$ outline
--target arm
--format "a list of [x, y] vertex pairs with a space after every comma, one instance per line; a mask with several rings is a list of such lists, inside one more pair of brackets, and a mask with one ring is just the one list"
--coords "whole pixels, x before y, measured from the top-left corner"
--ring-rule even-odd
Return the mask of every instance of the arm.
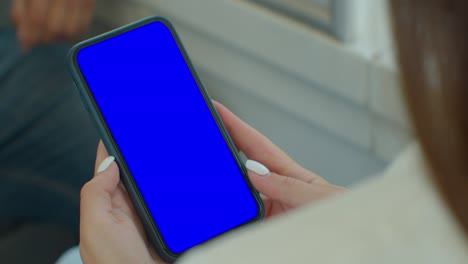
[[11, 19], [16, 28], [18, 41], [24, 51], [27, 51], [36, 45], [66, 40], [73, 38], [84, 32], [88, 28], [93, 14], [94, 4], [94, 0], [12, 0]]

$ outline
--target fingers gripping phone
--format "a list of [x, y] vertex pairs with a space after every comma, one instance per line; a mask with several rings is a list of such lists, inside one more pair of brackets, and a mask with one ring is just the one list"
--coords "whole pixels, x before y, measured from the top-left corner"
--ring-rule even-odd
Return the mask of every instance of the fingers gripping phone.
[[248, 180], [246, 169], [240, 161], [238, 154], [195, 71], [175, 31], [169, 22], [163, 18], [153, 17], [129, 25], [78, 44], [69, 52], [69, 64], [75, 83], [109, 153], [115, 157], [120, 169], [121, 177], [135, 208], [156, 251], [164, 260], [173, 261], [185, 251], [230, 230], [261, 219], [264, 213], [261, 199]]

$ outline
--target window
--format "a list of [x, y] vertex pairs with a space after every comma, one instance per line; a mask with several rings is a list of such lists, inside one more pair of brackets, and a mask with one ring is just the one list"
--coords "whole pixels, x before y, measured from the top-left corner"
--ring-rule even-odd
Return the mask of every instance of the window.
[[325, 32], [329, 33], [339, 40], [347, 40], [349, 37], [349, 32], [346, 28], [348, 16], [348, 6], [350, 2], [349, 0], [251, 0], [251, 1], [273, 10], [281, 14], [291, 17], [296, 20], [313, 26], [318, 28]]

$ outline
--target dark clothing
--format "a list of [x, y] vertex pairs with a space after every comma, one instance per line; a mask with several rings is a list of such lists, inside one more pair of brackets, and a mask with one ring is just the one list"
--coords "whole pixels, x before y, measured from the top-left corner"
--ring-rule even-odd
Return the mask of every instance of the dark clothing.
[[71, 226], [74, 231], [78, 233], [79, 205], [79, 192], [82, 186], [92, 175], [98, 137], [80, 100], [65, 64], [65, 57], [69, 47], [65, 45], [52, 45], [36, 47], [27, 54], [22, 54], [16, 42], [15, 32], [4, 25], [0, 30], [0, 222], [3, 226], [13, 222], [31, 222], [54, 223]]

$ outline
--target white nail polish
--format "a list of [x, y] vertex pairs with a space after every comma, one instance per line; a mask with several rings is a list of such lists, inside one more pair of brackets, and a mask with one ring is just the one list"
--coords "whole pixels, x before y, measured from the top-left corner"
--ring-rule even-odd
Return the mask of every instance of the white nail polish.
[[102, 161], [98, 168], [97, 172], [100, 173], [105, 171], [111, 164], [115, 159], [113, 156], [110, 156], [108, 157]]
[[247, 160], [246, 164], [245, 164], [247, 169], [252, 171], [257, 174], [262, 176], [266, 176], [270, 173], [269, 169], [262, 164], [256, 161], [251, 160]]

